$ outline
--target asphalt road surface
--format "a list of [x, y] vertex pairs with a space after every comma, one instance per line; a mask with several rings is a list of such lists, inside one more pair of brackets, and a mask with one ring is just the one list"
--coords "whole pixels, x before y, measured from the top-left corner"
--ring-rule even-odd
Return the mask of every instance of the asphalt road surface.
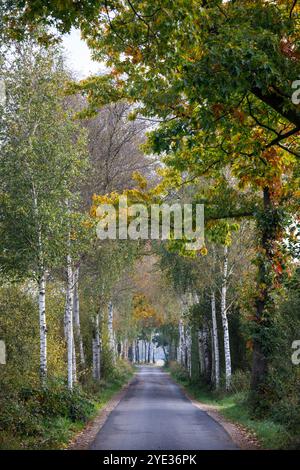
[[191, 401], [186, 398], [179, 386], [173, 383], [168, 374], [159, 367], [140, 367], [125, 396], [111, 413], [104, 425], [97, 435], [91, 447], [92, 450], [199, 450], [238, 449], [221, 425], [214, 420], [205, 412], [193, 405]]

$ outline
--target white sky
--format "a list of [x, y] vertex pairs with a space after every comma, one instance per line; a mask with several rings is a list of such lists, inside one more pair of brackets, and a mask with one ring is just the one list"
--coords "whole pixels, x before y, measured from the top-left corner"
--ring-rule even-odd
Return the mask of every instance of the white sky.
[[92, 60], [90, 51], [85, 41], [81, 40], [80, 31], [72, 28], [71, 33], [64, 35], [62, 43], [64, 47], [66, 53], [66, 57], [67, 65], [75, 72], [79, 79], [83, 79], [90, 75], [105, 71], [105, 66], [100, 61], [99, 63]]

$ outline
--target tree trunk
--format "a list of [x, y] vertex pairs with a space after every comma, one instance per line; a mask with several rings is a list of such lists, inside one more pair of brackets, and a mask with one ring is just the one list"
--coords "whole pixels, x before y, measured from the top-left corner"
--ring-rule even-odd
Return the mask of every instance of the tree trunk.
[[45, 273], [42, 271], [38, 281], [39, 297], [39, 315], [40, 337], [40, 375], [42, 386], [45, 386], [47, 375], [47, 335], [46, 316], [46, 312], [45, 307], [46, 309], [45, 298], [45, 285], [46, 287]]
[[230, 390], [231, 374], [232, 374], [231, 367], [231, 362], [230, 343], [228, 323], [227, 312], [227, 287], [228, 265], [228, 247], [224, 245], [223, 277], [222, 275], [221, 301], [221, 311], [223, 331], [224, 345], [225, 367], [226, 390]]
[[136, 344], [135, 339], [132, 343], [132, 362], [134, 363], [138, 362], [136, 360]]
[[95, 340], [94, 346], [95, 350], [95, 370], [94, 377], [97, 381], [101, 379], [101, 344], [100, 335], [99, 318], [100, 314], [98, 313], [95, 318], [95, 336], [94, 340]]
[[111, 301], [110, 300], [108, 307], [108, 326], [109, 342], [109, 346], [112, 357], [113, 364], [114, 362], [115, 364], [115, 358], [116, 360], [115, 353], [115, 344], [113, 326], [113, 305]]
[[191, 377], [192, 367], [192, 343], [191, 330], [190, 325], [187, 329], [186, 334], [187, 352], [187, 369], [190, 377]]
[[212, 334], [213, 344], [214, 374], [214, 381], [216, 389], [218, 389], [220, 384], [220, 362], [219, 355], [218, 332], [217, 327], [216, 308], [216, 304], [215, 291], [212, 291], [211, 296], [211, 304], [212, 326]]
[[198, 341], [199, 355], [200, 373], [202, 376], [205, 375], [205, 367], [204, 356], [203, 337], [203, 332], [201, 328], [198, 332]]
[[164, 345], [162, 345], [162, 347], [164, 354], [165, 358], [165, 362], [168, 363], [168, 354], [167, 353]]
[[96, 380], [97, 378], [97, 358], [96, 345], [96, 341], [94, 337], [92, 339], [92, 374], [94, 379]]
[[[268, 371], [268, 346], [270, 346], [266, 339], [272, 323], [271, 316], [273, 309], [273, 303], [272, 292], [274, 289], [274, 257], [278, 244], [283, 239], [283, 232], [281, 224], [280, 213], [277, 207], [272, 203], [269, 188], [265, 187], [263, 191], [263, 211], [257, 219], [257, 225], [261, 235], [260, 248], [258, 259], [258, 270], [256, 310], [253, 338], [253, 358], [251, 382], [251, 386], [252, 396], [255, 397], [256, 404], [260, 403], [265, 390], [265, 383]], [[280, 274], [275, 274], [275, 277], [279, 278]], [[278, 283], [281, 279], [276, 279]]]
[[81, 333], [80, 316], [79, 291], [79, 267], [77, 267], [74, 272], [74, 295], [73, 314], [74, 328], [75, 338], [76, 338], [79, 350], [79, 357], [81, 366], [84, 367], [85, 365], [85, 356], [84, 352], [83, 341]]
[[206, 383], [208, 384], [210, 383], [211, 373], [211, 364], [209, 350], [209, 331], [207, 325], [204, 325], [203, 330], [202, 336], [203, 340], [204, 360], [205, 368], [205, 375]]
[[42, 386], [45, 388], [47, 376], [47, 335], [46, 312], [46, 272], [44, 264], [43, 248], [42, 229], [39, 216], [38, 196], [35, 187], [34, 182], [32, 182], [33, 208], [37, 231], [38, 255], [38, 296], [39, 318], [40, 342], [40, 378]]
[[72, 355], [73, 379], [73, 383], [76, 383], [77, 381], [77, 367], [76, 350], [74, 337], [74, 333], [73, 336], [73, 350]]
[[148, 363], [152, 362], [151, 361], [151, 352], [152, 338], [152, 334], [151, 334], [149, 343], [148, 344]]
[[179, 331], [179, 346], [178, 361], [183, 367], [185, 362], [184, 357], [184, 350], [185, 346], [184, 335], [184, 329], [183, 320], [181, 319], [180, 318], [178, 327]]
[[73, 384], [74, 380], [73, 369], [74, 366], [73, 361], [73, 313], [73, 292], [74, 282], [72, 266], [72, 261], [71, 256], [69, 253], [67, 256], [67, 289], [66, 310], [65, 315], [66, 321], [67, 343], [67, 359], [68, 381], [68, 387], [71, 391], [73, 388]]

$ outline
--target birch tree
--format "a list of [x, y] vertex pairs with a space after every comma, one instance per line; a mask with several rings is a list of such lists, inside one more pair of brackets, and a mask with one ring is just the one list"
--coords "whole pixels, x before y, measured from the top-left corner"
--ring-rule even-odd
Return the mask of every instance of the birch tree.
[[221, 298], [221, 312], [223, 329], [224, 345], [225, 367], [226, 388], [228, 391], [230, 387], [231, 375], [231, 362], [230, 343], [228, 323], [227, 312], [227, 292], [228, 270], [228, 248], [225, 244], [224, 249], [223, 268], [222, 275]]
[[8, 58], [5, 71], [6, 86], [8, 91], [4, 118], [5, 124], [5, 138], [2, 144], [0, 160], [1, 174], [0, 184], [2, 201], [1, 208], [1, 263], [3, 272], [13, 274], [20, 278], [30, 278], [37, 282], [40, 326], [40, 375], [44, 385], [47, 373], [46, 274], [65, 257], [65, 240], [63, 235], [68, 217], [66, 213], [64, 201], [69, 194], [69, 185], [74, 175], [80, 172], [81, 162], [85, 157], [85, 141], [80, 131], [65, 109], [64, 97], [59, 91], [67, 77], [59, 51], [54, 48], [44, 49], [32, 41], [28, 41], [18, 46]]
[[109, 346], [111, 353], [113, 362], [115, 362], [115, 343], [113, 325], [113, 306], [112, 301], [109, 301], [108, 308], [108, 326], [109, 342]]
[[211, 295], [211, 305], [212, 327], [213, 347], [214, 369], [214, 380], [216, 388], [217, 389], [219, 388], [220, 382], [220, 362], [219, 355], [218, 332], [217, 326], [216, 305], [216, 301], [215, 292], [216, 291], [212, 290]]
[[94, 331], [92, 341], [92, 350], [93, 372], [93, 377], [96, 381], [101, 379], [101, 350], [100, 329], [100, 320], [99, 322], [100, 313], [98, 313], [95, 318], [94, 323]]
[[79, 287], [79, 266], [77, 266], [74, 271], [74, 295], [73, 312], [74, 330], [79, 350], [80, 363], [83, 368], [85, 365], [85, 355], [84, 351], [83, 340], [81, 332], [80, 314], [80, 310]]
[[74, 285], [74, 281], [72, 265], [72, 259], [70, 254], [67, 254], [67, 276], [66, 307], [65, 315], [66, 323], [67, 345], [67, 360], [68, 382], [68, 387], [71, 391], [73, 389], [74, 377], [74, 360], [75, 352], [74, 343], [73, 320], [73, 301]]

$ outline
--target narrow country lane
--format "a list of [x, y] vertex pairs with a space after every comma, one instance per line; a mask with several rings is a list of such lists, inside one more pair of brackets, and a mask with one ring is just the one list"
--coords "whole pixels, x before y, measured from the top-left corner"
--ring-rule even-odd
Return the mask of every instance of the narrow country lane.
[[157, 367], [149, 367], [145, 366], [140, 368], [133, 382], [130, 386], [125, 396], [109, 416], [104, 425], [97, 435], [91, 447], [92, 450], [172, 450], [206, 450], [238, 449], [221, 425], [214, 420], [205, 412], [194, 406], [185, 396], [178, 385], [174, 384], [167, 373]]

